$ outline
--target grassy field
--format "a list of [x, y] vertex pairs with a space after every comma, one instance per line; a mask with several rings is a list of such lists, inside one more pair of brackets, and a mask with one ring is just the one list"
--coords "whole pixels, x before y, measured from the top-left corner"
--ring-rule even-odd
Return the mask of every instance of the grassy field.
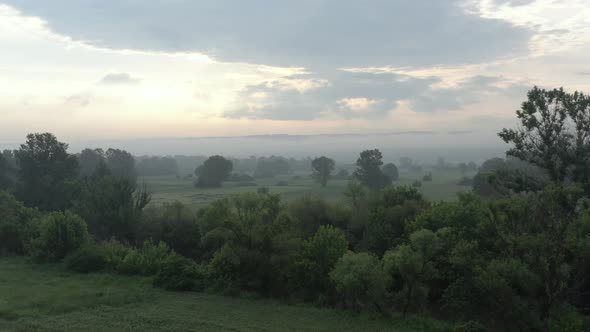
[[73, 274], [66, 272], [58, 265], [36, 265], [28, 263], [23, 258], [0, 258], [0, 331], [297, 331], [449, 331], [443, 323], [415, 318], [399, 319], [388, 319], [375, 315], [357, 315], [346, 311], [305, 306], [293, 306], [270, 300], [259, 300], [227, 297], [198, 293], [182, 293], [168, 292], [152, 288], [150, 280], [138, 277], [130, 277], [106, 274]]
[[[224, 183], [222, 188], [194, 188], [192, 179], [178, 179], [174, 176], [164, 176], [162, 177], [144, 177], [139, 180], [145, 182], [153, 193], [153, 202], [158, 203], [178, 201], [187, 204], [198, 207], [206, 205], [212, 201], [233, 194], [257, 191], [256, 186], [241, 187], [231, 182]], [[269, 188], [271, 192], [280, 194], [285, 201], [290, 201], [301, 197], [307, 194], [316, 194], [331, 202], [343, 200], [343, 193], [348, 182], [347, 180], [331, 180], [327, 187], [323, 188], [312, 180], [308, 175], [301, 174], [297, 176], [291, 175], [265, 179], [257, 179], [255, 184]], [[470, 190], [470, 187], [460, 186], [456, 183], [463, 177], [458, 170], [426, 170], [422, 172], [401, 172], [399, 180], [394, 183], [398, 185], [410, 185], [417, 180], [422, 180], [422, 176], [431, 171], [433, 175], [433, 182], [424, 182], [420, 190], [429, 201], [455, 200], [457, 193]], [[277, 183], [282, 181], [287, 182], [289, 186], [278, 186]], [[470, 177], [475, 174], [466, 174]]]

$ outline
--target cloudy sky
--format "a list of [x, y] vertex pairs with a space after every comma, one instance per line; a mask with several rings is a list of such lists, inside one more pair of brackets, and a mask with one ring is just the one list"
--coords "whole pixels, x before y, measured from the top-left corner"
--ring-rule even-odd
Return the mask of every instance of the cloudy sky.
[[476, 132], [490, 139], [501, 127], [513, 124], [514, 111], [534, 84], [549, 88], [563, 86], [569, 90], [590, 91], [590, 7], [587, 0], [365, 0], [206, 0], [0, 0], [0, 144], [21, 141], [29, 131], [50, 131], [67, 141], [84, 140], [256, 135], [267, 134], [320, 134], [417, 131]]

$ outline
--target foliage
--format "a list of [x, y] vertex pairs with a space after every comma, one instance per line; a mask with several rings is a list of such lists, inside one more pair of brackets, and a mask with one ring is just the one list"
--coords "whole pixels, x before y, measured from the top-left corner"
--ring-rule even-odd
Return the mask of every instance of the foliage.
[[21, 255], [25, 254], [25, 246], [35, 227], [35, 221], [41, 214], [36, 210], [25, 207], [22, 203], [17, 201], [13, 196], [5, 192], [0, 191], [0, 254], [7, 253]]
[[136, 239], [142, 211], [151, 199], [151, 195], [145, 187], [139, 187], [127, 177], [112, 176], [108, 169], [100, 167], [92, 176], [84, 178], [81, 182], [81, 192], [74, 204], [74, 210], [87, 221], [90, 230], [97, 240], [106, 240], [113, 237], [128, 242], [134, 242]]
[[0, 191], [14, 191], [16, 184], [16, 177], [17, 167], [13, 152], [9, 150], [0, 151]]
[[334, 268], [330, 273], [330, 277], [334, 282], [337, 292], [347, 306], [358, 310], [369, 307], [375, 307], [380, 310], [385, 297], [386, 289], [388, 283], [387, 276], [382, 269], [382, 265], [378, 258], [368, 253], [358, 253], [348, 252], [338, 260]]
[[334, 286], [330, 278], [329, 274], [339, 259], [346, 253], [348, 244], [345, 237], [344, 233], [332, 226], [321, 226], [313, 237], [303, 242], [292, 267], [291, 278], [291, 284], [294, 291], [303, 292], [303, 296], [309, 300], [317, 300], [319, 295], [329, 295]]
[[92, 149], [86, 148], [77, 155], [80, 168], [79, 169], [80, 176], [90, 176], [95, 173], [101, 164], [104, 164], [106, 167], [106, 160], [104, 151], [101, 149]]
[[82, 247], [72, 253], [65, 258], [65, 265], [67, 269], [80, 273], [86, 273], [100, 271], [107, 267], [107, 257], [103, 246], [94, 244], [90, 244]]
[[145, 210], [142, 214], [142, 220], [139, 226], [139, 238], [145, 241], [149, 239], [158, 242], [163, 241], [172, 249], [183, 256], [195, 258], [199, 256], [201, 248], [201, 233], [197, 218], [197, 212], [179, 202], [170, 204], [166, 203], [160, 206], [154, 206]]
[[75, 179], [77, 175], [78, 163], [76, 157], [67, 153], [68, 145], [58, 141], [54, 135], [49, 133], [37, 134], [28, 134], [26, 143], [21, 145], [19, 150], [15, 150], [15, 157], [18, 165], [19, 187], [17, 191], [17, 198], [24, 202], [26, 206], [35, 207], [43, 211], [53, 211], [62, 210], [70, 207], [71, 198], [75, 195]]
[[179, 171], [176, 159], [169, 157], [162, 157], [152, 156], [150, 157], [140, 157], [137, 166], [137, 171], [139, 175], [146, 176], [176, 175]]
[[354, 176], [364, 185], [373, 190], [378, 190], [385, 187], [391, 183], [391, 179], [386, 176], [381, 170], [381, 165], [383, 165], [382, 156], [381, 152], [377, 149], [372, 150], [366, 150], [362, 152], [356, 162], [357, 168], [354, 173]]
[[153, 284], [157, 287], [163, 288], [169, 290], [181, 291], [194, 290], [202, 290], [205, 277], [204, 271], [193, 261], [179, 255], [170, 255], [164, 259], [160, 266], [159, 270], [154, 279]]
[[335, 162], [334, 160], [324, 156], [322, 156], [313, 160], [311, 164], [312, 168], [312, 175], [316, 181], [322, 185], [322, 187], [325, 187], [335, 167]]
[[267, 158], [262, 157], [257, 160], [257, 164], [256, 169], [254, 173], [254, 178], [265, 178], [274, 177], [278, 175], [286, 174], [290, 174], [292, 171], [288, 161], [282, 157], [271, 156]]
[[233, 165], [232, 162], [219, 155], [215, 155], [210, 157], [200, 166], [195, 170], [195, 174], [198, 178], [194, 185], [201, 187], [220, 187], [222, 182], [228, 179], [233, 169]]
[[63, 212], [52, 212], [41, 218], [36, 226], [35, 233], [30, 240], [28, 247], [30, 254], [36, 261], [47, 262], [56, 262], [61, 260], [69, 254], [73, 252], [89, 242], [90, 236], [89, 236], [86, 223], [78, 216], [68, 211]]
[[383, 174], [385, 174], [392, 181], [397, 181], [399, 178], [399, 173], [398, 169], [396, 165], [392, 163], [388, 163], [388, 164], [383, 165], [382, 170]]
[[176, 254], [163, 242], [156, 243], [150, 240], [144, 242], [142, 246], [138, 248], [133, 248], [129, 250], [118, 268], [123, 273], [130, 274], [147, 275], [145, 276], [155, 275], [160, 269], [164, 261], [170, 256]]
[[422, 179], [423, 182], [431, 182], [432, 180], [432, 174], [431, 172], [429, 173], [424, 175]]
[[111, 174], [116, 177], [127, 179], [130, 183], [135, 184], [137, 177], [137, 172], [135, 166], [135, 158], [128, 152], [124, 150], [110, 148], [105, 152], [106, 164]]

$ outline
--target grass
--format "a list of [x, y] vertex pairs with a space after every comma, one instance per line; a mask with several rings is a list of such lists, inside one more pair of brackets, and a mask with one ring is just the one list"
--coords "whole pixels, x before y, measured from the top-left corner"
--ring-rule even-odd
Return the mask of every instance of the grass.
[[27, 262], [22, 258], [0, 258], [0, 331], [84, 331], [92, 330], [109, 331], [340, 331], [450, 331], [449, 327], [443, 323], [419, 318], [387, 319], [377, 315], [358, 315], [346, 311], [299, 305], [286, 305], [276, 301], [226, 297], [200, 293], [175, 293], [152, 288], [150, 279], [106, 274], [74, 274], [63, 271], [59, 265], [35, 265]]
[[[222, 188], [194, 188], [192, 179], [178, 179], [173, 176], [161, 176], [159, 177], [144, 177], [139, 179], [148, 185], [153, 194], [153, 203], [158, 203], [179, 201], [186, 204], [197, 207], [202, 207], [217, 199], [234, 194], [248, 192], [255, 192], [258, 187], [241, 187], [231, 182], [224, 183]], [[292, 175], [263, 179], [257, 179], [255, 184], [269, 188], [271, 192], [280, 194], [284, 201], [290, 201], [309, 194], [315, 194], [323, 197], [327, 200], [333, 202], [342, 201], [348, 180], [330, 180], [327, 187], [323, 188], [312, 180], [308, 175], [300, 175], [296, 178]], [[399, 179], [394, 185], [410, 185], [417, 180], [422, 180], [422, 176], [429, 172], [433, 172], [433, 181], [423, 183], [419, 189], [429, 201], [456, 200], [457, 193], [470, 190], [470, 187], [456, 185], [462, 176], [458, 170], [426, 170], [422, 172], [402, 172]], [[286, 181], [289, 186], [276, 186], [279, 181]], [[467, 174], [472, 177], [475, 174]]]

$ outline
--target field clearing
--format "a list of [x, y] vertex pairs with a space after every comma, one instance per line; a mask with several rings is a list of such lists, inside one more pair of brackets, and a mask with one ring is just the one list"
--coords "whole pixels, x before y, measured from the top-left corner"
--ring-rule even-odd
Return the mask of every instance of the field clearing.
[[65, 271], [58, 265], [35, 265], [27, 262], [22, 258], [0, 258], [0, 331], [207, 331], [401, 331], [449, 331], [448, 326], [439, 322], [419, 318], [387, 319], [377, 315], [357, 314], [343, 310], [325, 309], [301, 305], [294, 306], [271, 300], [233, 298], [201, 293], [184, 293], [168, 292], [152, 288], [149, 278], [102, 274], [73, 274]]
[[[177, 178], [173, 176], [142, 177], [138, 180], [147, 184], [149, 189], [153, 192], [153, 204], [178, 201], [192, 206], [201, 207], [206, 205], [217, 199], [240, 193], [255, 192], [258, 187], [267, 187], [271, 192], [280, 194], [284, 201], [291, 201], [310, 194], [320, 196], [331, 202], [337, 202], [342, 201], [348, 180], [334, 179], [330, 180], [327, 187], [323, 188], [306, 174], [277, 176], [273, 178], [257, 179], [253, 181], [259, 186], [240, 186], [234, 182], [225, 182], [221, 188], [195, 188], [193, 184], [194, 178]], [[443, 200], [448, 201], [455, 200], [459, 192], [469, 191], [470, 187], [457, 185], [462, 176], [458, 170], [427, 170], [420, 172], [401, 172], [399, 180], [393, 184], [398, 185], [410, 185], [417, 180], [421, 181], [424, 174], [432, 172], [434, 181], [428, 182], [422, 182], [422, 187], [419, 189], [427, 199], [434, 202]], [[287, 186], [276, 185], [280, 182], [288, 182]], [[476, 173], [470, 173], [466, 176], [472, 177]]]

